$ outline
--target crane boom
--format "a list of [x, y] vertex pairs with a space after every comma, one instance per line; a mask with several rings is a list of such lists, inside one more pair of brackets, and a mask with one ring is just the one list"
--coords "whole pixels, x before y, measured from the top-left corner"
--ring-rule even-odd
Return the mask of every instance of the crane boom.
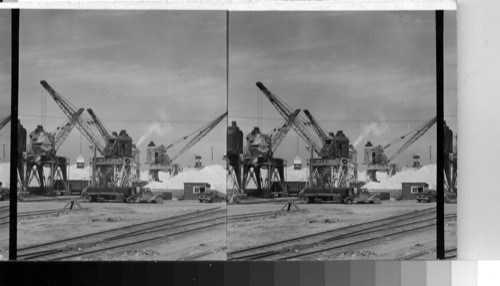
[[[172, 162], [192, 147], [203, 138], [219, 123], [227, 116], [228, 112], [227, 111], [221, 115], [214, 120], [209, 123], [205, 126], [194, 132], [195, 136], [191, 139], [175, 154], [171, 157], [170, 158], [170, 162]], [[190, 136], [185, 136], [184, 139], [186, 139]]]
[[56, 134], [55, 139], [54, 147], [56, 151], [61, 147], [63, 143], [67, 138], [74, 127], [76, 123], [77, 120], [80, 116], [84, 110], [84, 108], [80, 108], [72, 117], [68, 122], [61, 127], [59, 128], [59, 132]]
[[323, 130], [315, 119], [310, 112], [306, 109], [305, 108], [304, 112], [309, 120], [314, 129], [324, 143], [328, 136], [324, 130]]
[[[91, 125], [93, 124], [92, 120], [85, 117], [81, 114], [75, 122], [75, 125], [88, 141], [94, 145], [102, 155], [106, 146], [106, 142], [97, 137]], [[75, 107], [74, 107], [63, 97], [58, 93], [43, 79], [40, 83], [49, 94], [53, 98], [56, 103], [70, 120], [72, 119], [74, 114], [77, 112]]]
[[272, 153], [274, 153], [281, 143], [292, 126], [294, 122], [300, 111], [300, 109], [296, 109], [289, 119], [280, 127], [276, 129], [275, 130], [271, 136], [272, 144], [271, 142], [271, 147]]
[[6, 125], [10, 122], [11, 118], [11, 115], [8, 116], [1, 121], [0, 122], [0, 130]]
[[110, 133], [109, 132], [104, 126], [103, 124], [95, 114], [91, 108], [88, 108], [87, 111], [93, 120], [93, 125], [94, 123], [99, 132], [106, 141], [111, 137]]
[[[313, 135], [307, 130], [306, 125], [309, 125], [304, 120], [300, 120], [300, 117], [297, 117], [294, 121], [292, 127], [299, 135], [304, 141], [308, 143], [315, 152], [319, 155], [322, 149], [322, 144], [313, 139]], [[273, 105], [284, 119], [289, 120], [293, 113], [291, 109], [279, 98], [268, 90], [260, 81], [256, 83], [257, 86]]]
[[[393, 155], [388, 158], [389, 163], [390, 162], [396, 157], [409, 147], [426, 133], [437, 121], [437, 117], [434, 117], [423, 125], [422, 127], [417, 130], [415, 134], [408, 138], [406, 142], [400, 147], [398, 149]], [[403, 138], [407, 136], [406, 135], [401, 137]]]

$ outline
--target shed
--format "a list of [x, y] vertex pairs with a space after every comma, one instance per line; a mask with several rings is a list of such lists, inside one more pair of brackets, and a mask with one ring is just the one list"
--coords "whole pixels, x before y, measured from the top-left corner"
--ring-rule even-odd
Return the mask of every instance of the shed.
[[184, 200], [197, 200], [199, 194], [204, 192], [210, 190], [210, 184], [209, 184], [205, 182], [185, 182], [184, 185]]
[[402, 190], [401, 199], [404, 200], [415, 200], [419, 194], [423, 192], [428, 190], [428, 184], [424, 182], [403, 182], [402, 185]]

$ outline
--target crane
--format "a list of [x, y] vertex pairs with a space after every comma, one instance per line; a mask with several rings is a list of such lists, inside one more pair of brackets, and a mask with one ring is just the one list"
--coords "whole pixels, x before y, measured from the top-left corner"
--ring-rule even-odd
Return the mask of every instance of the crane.
[[[154, 181], [159, 181], [158, 172], [161, 171], [167, 171], [174, 175], [176, 175], [178, 171], [178, 165], [172, 163], [201, 140], [227, 116], [228, 112], [227, 111], [207, 124], [187, 135], [182, 137], [168, 145], [155, 146], [152, 141], [148, 146], [147, 164], [150, 165], [149, 170], [150, 175]], [[166, 154], [168, 150], [171, 155]]]
[[293, 123], [300, 112], [300, 109], [296, 109], [288, 119], [279, 127], [274, 129], [272, 133], [270, 135], [272, 141], [271, 145], [271, 149], [273, 155], [283, 140], [290, 129], [293, 125]]
[[[170, 163], [174, 161], [183, 154], [191, 148], [202, 139], [216, 126], [228, 115], [227, 111], [221, 115], [214, 120], [189, 135], [183, 137], [183, 141], [188, 139], [191, 135], [195, 135], [181, 146], [178, 150], [174, 155], [170, 157]], [[175, 149], [176, 146], [171, 144], [168, 149], [173, 148]]]
[[[99, 132], [93, 120], [81, 114], [75, 121], [75, 125], [88, 141], [94, 145], [101, 154], [103, 154], [106, 146], [106, 142], [104, 138], [100, 138], [95, 134]], [[72, 120], [77, 111], [75, 107], [44, 80], [43, 79], [40, 83], [61, 109], [68, 119]]]
[[[406, 141], [402, 142], [401, 141], [402, 145], [387, 159], [389, 163], [393, 160], [399, 155], [403, 152], [420, 138], [437, 122], [437, 117], [435, 117], [425, 123], [421, 126], [397, 139], [399, 140], [397, 141], [407, 139]], [[384, 146], [384, 151], [385, 150], [391, 147], [394, 143], [392, 142]], [[405, 137], [410, 136], [407, 138]]]
[[[338, 131], [336, 135], [331, 134], [329, 135], [323, 130], [308, 110], [303, 110], [307, 118], [297, 116], [292, 127], [309, 146], [314, 153], [320, 158], [311, 158], [309, 180], [310, 186], [316, 185], [317, 186], [344, 187], [349, 185], [351, 181], [357, 179], [357, 174], [356, 151], [349, 145], [349, 141], [342, 131]], [[255, 84], [265, 95], [285, 120], [289, 119], [292, 114], [291, 108], [286, 105], [283, 101], [265, 87], [260, 81]]]
[[67, 138], [74, 127], [76, 123], [76, 122], [81, 115], [84, 110], [84, 108], [80, 108], [72, 117], [70, 120], [61, 126], [57, 128], [58, 132], [58, 133], [55, 134], [54, 147], [55, 151], [56, 151], [61, 147], [63, 143]]
[[[411, 131], [399, 137], [385, 145], [386, 146], [378, 145], [373, 147], [370, 141], [366, 143], [365, 150], [365, 163], [367, 166], [367, 176], [369, 180], [376, 181], [376, 171], [384, 171], [388, 172], [388, 175], [393, 175], [396, 171], [397, 166], [391, 162], [425, 134], [437, 121], [437, 117], [433, 117], [433, 118], [424, 123]], [[385, 153], [390, 152], [389, 156]]]
[[[292, 127], [299, 135], [304, 141], [308, 143], [317, 155], [320, 155], [323, 145], [321, 138], [317, 138], [314, 134], [310, 132], [306, 126], [310, 125], [308, 121], [298, 115], [294, 121]], [[257, 82], [256, 85], [267, 98], [285, 120], [289, 120], [293, 113], [291, 108], [287, 104], [274, 94], [265, 87], [261, 82]]]
[[0, 130], [6, 125], [10, 122], [11, 118], [11, 115], [8, 116], [2, 120], [0, 122]]
[[310, 110], [305, 109], [304, 112], [309, 120], [310, 122], [310, 124], [314, 129], [318, 135], [322, 140], [324, 142], [327, 140], [328, 136], [326, 132], [321, 128], [319, 124], [312, 115], [309, 111]]
[[109, 132], [104, 126], [102, 122], [100, 120], [95, 114], [91, 108], [88, 108], [87, 111], [93, 120], [93, 122], [102, 136], [105, 140], [108, 140], [111, 136]]

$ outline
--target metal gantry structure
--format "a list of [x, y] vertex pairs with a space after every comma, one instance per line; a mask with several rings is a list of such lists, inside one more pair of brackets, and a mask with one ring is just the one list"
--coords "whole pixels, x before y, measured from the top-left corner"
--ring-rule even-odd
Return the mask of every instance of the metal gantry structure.
[[[51, 194], [54, 190], [56, 182], [60, 181], [62, 185], [60, 189], [66, 189], [67, 173], [67, 169], [68, 161], [66, 157], [58, 156], [57, 152], [68, 137], [82, 113], [85, 109], [79, 108], [66, 123], [56, 128], [56, 131], [52, 133], [44, 131], [43, 126], [39, 125], [34, 131], [30, 133], [28, 146], [26, 146], [28, 142], [26, 130], [20, 125], [18, 145], [20, 144], [18, 163], [18, 179], [19, 185], [22, 191], [27, 192], [34, 177], [41, 189], [39, 193], [47, 194]], [[45, 173], [45, 169], [48, 169], [48, 174]]]
[[[154, 181], [159, 181], [159, 172], [165, 172], [175, 176], [180, 170], [180, 166], [175, 163], [176, 160], [194, 146], [219, 124], [228, 114], [227, 110], [226, 112], [216, 118], [207, 124], [187, 135], [182, 137], [166, 146], [163, 145], [157, 146], [152, 141], [148, 144], [147, 153], [147, 160], [146, 164], [149, 165], [148, 169], [150, 178]], [[170, 152], [170, 155], [166, 152]]]
[[365, 146], [364, 157], [364, 164], [367, 165], [366, 173], [368, 181], [377, 181], [376, 174], [378, 172], [385, 172], [390, 176], [394, 175], [398, 170], [398, 166], [392, 163], [395, 158], [396, 158], [422, 137], [437, 121], [437, 117], [434, 117], [411, 131], [397, 138], [383, 146], [381, 145], [373, 146], [369, 140]]
[[[357, 173], [356, 152], [353, 147], [349, 144], [349, 139], [340, 131], [335, 134], [331, 133], [327, 134], [308, 110], [303, 110], [307, 117], [298, 115], [293, 122], [292, 127], [303, 140], [308, 144], [311, 149], [318, 157], [314, 158], [312, 153], [309, 162], [309, 184], [313, 187], [342, 187], [347, 186], [352, 182], [357, 179]], [[256, 85], [268, 99], [282, 117], [286, 120], [291, 116], [292, 112], [290, 107], [281, 99], [264, 86], [261, 82], [257, 82]]]
[[[89, 117], [81, 113], [76, 119], [75, 116], [79, 111], [66, 99], [43, 79], [40, 83], [53, 99], [63, 112], [69, 119], [74, 119], [74, 124], [80, 132], [90, 143], [94, 151], [94, 157], [91, 162], [92, 170], [92, 185], [105, 186], [130, 186], [139, 179], [139, 171], [140, 165], [138, 156], [140, 155], [131, 140], [124, 129], [118, 134], [114, 132], [110, 133], [104, 126], [101, 121], [95, 114], [92, 109], [88, 109]], [[97, 152], [102, 156], [97, 158]]]
[[[274, 154], [292, 127], [294, 121], [300, 112], [300, 109], [296, 109], [286, 120], [268, 134], [261, 134], [260, 129], [256, 128], [246, 136], [246, 147], [242, 153], [238, 160], [231, 160], [229, 166], [232, 169], [228, 171], [232, 176], [236, 187], [233, 191], [237, 190], [241, 194], [247, 194], [252, 191], [248, 187], [252, 180], [257, 188], [255, 195], [264, 197], [268, 197], [273, 193], [282, 193], [286, 191], [284, 184], [284, 170], [286, 166], [285, 160], [274, 156]], [[233, 195], [231, 199], [235, 199]]]

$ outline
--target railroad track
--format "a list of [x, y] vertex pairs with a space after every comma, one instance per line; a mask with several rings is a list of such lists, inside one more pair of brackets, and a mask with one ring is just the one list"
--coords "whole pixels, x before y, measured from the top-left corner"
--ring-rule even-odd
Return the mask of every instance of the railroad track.
[[219, 207], [200, 211], [193, 212], [171, 217], [99, 232], [83, 235], [46, 243], [28, 246], [17, 249], [18, 260], [59, 260], [85, 256], [97, 253], [133, 246], [148, 244], [162, 240], [186, 234], [209, 229], [226, 224], [225, 221], [226, 210]]
[[274, 211], [262, 212], [254, 213], [242, 214], [227, 216], [227, 221], [232, 221], [237, 220], [254, 218], [270, 216], [279, 215], [283, 215], [289, 213], [294, 213], [303, 211], [305, 210], [295, 210], [293, 211], [281, 210], [279, 211]]
[[[82, 210], [88, 210], [88, 208], [84, 208], [82, 209], [72, 209], [74, 210], [66, 209], [55, 209], [45, 210], [35, 211], [21, 212], [17, 213], [17, 218], [24, 218], [32, 216], [35, 216], [46, 215], [63, 213]], [[6, 212], [1, 210], [0, 211], [0, 227], [4, 225], [8, 225], [9, 221], [10, 213], [9, 215], [8, 209]]]
[[[435, 247], [433, 247], [417, 252], [413, 253], [397, 258], [397, 260], [410, 260], [425, 256], [429, 254], [435, 253], [437, 251]], [[445, 259], [452, 259], [457, 257], [457, 251], [456, 247], [451, 249], [445, 250]]]
[[301, 257], [309, 257], [321, 252], [346, 249], [355, 245], [372, 242], [381, 239], [413, 232], [423, 231], [429, 228], [435, 227], [436, 213], [435, 208], [430, 208], [422, 210], [391, 217], [349, 226], [341, 228], [289, 239], [271, 243], [233, 251], [228, 253], [229, 260], [250, 260], [265, 259], [282, 260], [293, 259]]

